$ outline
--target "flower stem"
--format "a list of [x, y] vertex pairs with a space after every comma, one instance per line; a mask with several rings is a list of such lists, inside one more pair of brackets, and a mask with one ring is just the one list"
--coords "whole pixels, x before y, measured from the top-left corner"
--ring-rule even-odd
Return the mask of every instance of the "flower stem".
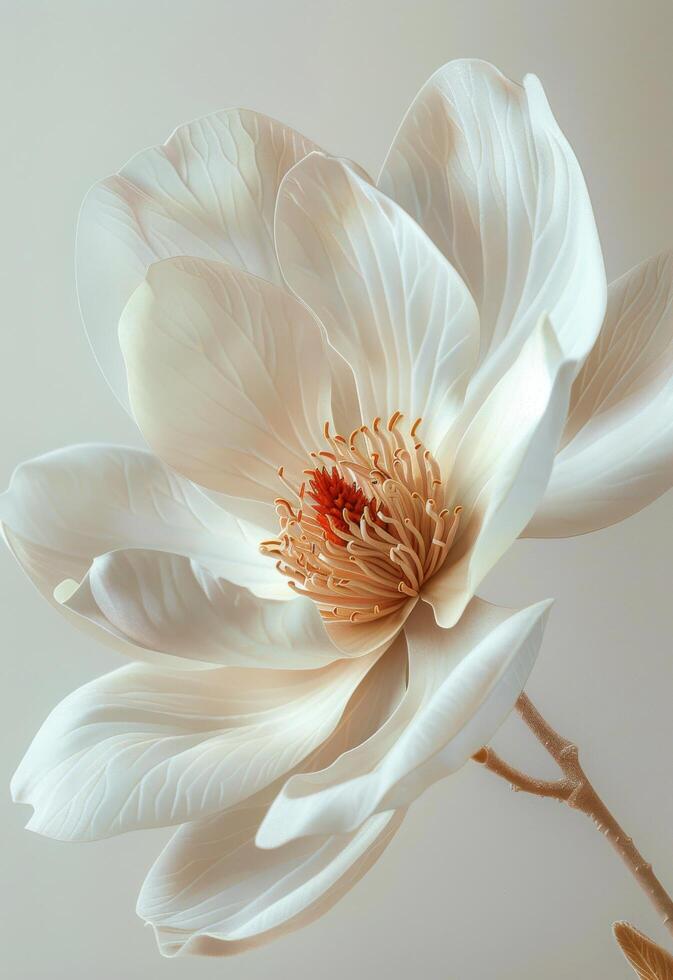
[[673, 936], [673, 901], [641, 854], [602, 801], [580, 765], [577, 746], [557, 733], [545, 720], [526, 695], [522, 693], [515, 707], [525, 723], [562, 770], [562, 776], [556, 780], [539, 780], [512, 767], [488, 747], [482, 748], [473, 758], [500, 777], [506, 779], [514, 789], [535, 795], [559, 800], [589, 816], [613, 847], [646, 894], [662, 919], [669, 933]]

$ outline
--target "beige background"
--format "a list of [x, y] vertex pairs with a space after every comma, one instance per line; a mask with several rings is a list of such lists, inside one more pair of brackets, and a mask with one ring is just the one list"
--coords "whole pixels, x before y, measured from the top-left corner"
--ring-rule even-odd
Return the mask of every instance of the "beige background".
[[[279, 0], [113, 0], [1, 0], [0, 46], [2, 118], [0, 163], [1, 223], [0, 481], [4, 487], [15, 462], [65, 443], [90, 440], [137, 442], [137, 436], [97, 372], [79, 324], [73, 284], [73, 233], [78, 206], [87, 188], [143, 146], [163, 140], [178, 123], [231, 104], [246, 105], [282, 118], [333, 151], [349, 155], [375, 171], [403, 111], [424, 79], [445, 60], [468, 55], [490, 59], [514, 78], [537, 71], [584, 168], [593, 199], [611, 278], [673, 242], [673, 5], [670, 0], [548, 2], [424, 0]], [[7, 980], [127, 980], [290, 977], [295, 976], [530, 980], [590, 977], [617, 980], [631, 975], [610, 939], [610, 922], [626, 917], [662, 941], [666, 935], [607, 845], [585, 819], [553, 803], [510, 793], [504, 784], [472, 765], [423, 796], [382, 861], [345, 901], [312, 928], [234, 960], [162, 960], [134, 912], [136, 892], [166, 833], [155, 831], [87, 845], [59, 844], [22, 831], [28, 814], [1, 791], [1, 957]], [[486, 596], [515, 605], [554, 595], [557, 600], [543, 650], [528, 690], [551, 719], [580, 742], [589, 772], [669, 886], [673, 887], [671, 576], [673, 495], [620, 526], [577, 540], [518, 544], [491, 576]], [[118, 665], [117, 658], [78, 634], [46, 606], [3, 551], [0, 556], [2, 738], [0, 784], [4, 788], [31, 737], [53, 704], [80, 683]], [[517, 720], [511, 718], [496, 742], [514, 759], [548, 768]]]

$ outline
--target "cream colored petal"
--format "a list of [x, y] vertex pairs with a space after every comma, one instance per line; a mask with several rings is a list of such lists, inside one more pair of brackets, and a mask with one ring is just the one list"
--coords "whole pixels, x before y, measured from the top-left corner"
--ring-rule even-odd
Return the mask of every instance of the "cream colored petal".
[[377, 658], [373, 657], [338, 662], [320, 670], [294, 671], [240, 669], [233, 667], [185, 672], [134, 664], [92, 681], [65, 699], [43, 724], [11, 782], [14, 801], [32, 805], [34, 811], [27, 828], [59, 840], [93, 840], [139, 828], [179, 824], [219, 812], [259, 792], [308, 756], [334, 731], [354, 690]]
[[95, 185], [86, 197], [80, 213], [77, 235], [77, 287], [85, 326], [100, 367], [120, 400], [127, 405], [126, 378], [116, 330], [123, 308], [153, 262], [182, 254], [224, 262], [280, 284], [281, 280], [273, 244], [273, 215], [278, 186], [285, 172], [317, 145], [285, 125], [253, 111], [233, 108], [212, 114], [178, 128], [166, 143], [140, 152], [118, 173]]
[[515, 363], [501, 379], [464, 429], [456, 447], [449, 439], [442, 451], [441, 459], [446, 465], [445, 481], [452, 489], [454, 505], [462, 506], [459, 533], [444, 565], [423, 587], [423, 598], [433, 605], [438, 623], [445, 628], [453, 626], [486, 575], [526, 526], [544, 494], [565, 420], [574, 371], [574, 363], [566, 359], [551, 325], [544, 317], [524, 346]]
[[[278, 669], [301, 669], [321, 667], [341, 658], [358, 656], [389, 646], [403, 622], [393, 624], [389, 629], [359, 630], [357, 625], [348, 624], [341, 633], [327, 633], [316, 605], [310, 599], [294, 597], [287, 601], [263, 600], [186, 557], [158, 551], [124, 550], [97, 557], [79, 588], [67, 598], [66, 607], [112, 634], [141, 648], [201, 663], [227, 666]], [[283, 580], [270, 561], [275, 574]], [[294, 594], [285, 586], [290, 597]]]
[[82, 581], [95, 557], [110, 550], [132, 547], [167, 549], [196, 559], [213, 573], [228, 578], [258, 595], [276, 599], [292, 596], [270, 561], [259, 554], [258, 543], [267, 532], [227, 514], [192, 484], [167, 468], [152, 453], [111, 445], [80, 445], [58, 450], [21, 464], [14, 472], [8, 489], [0, 497], [0, 523], [9, 547], [40, 593], [78, 628], [132, 659], [147, 659], [149, 652], [123, 641], [72, 612], [54, 598], [54, 590], [66, 579]]
[[480, 380], [492, 382], [510, 364], [542, 313], [547, 313], [557, 329], [563, 351], [579, 361], [588, 354], [600, 327], [605, 307], [606, 285], [600, 246], [587, 190], [577, 160], [552, 115], [538, 79], [528, 75], [522, 87], [508, 80], [496, 68], [479, 60], [458, 60], [441, 67], [420, 91], [403, 120], [381, 172], [378, 185], [416, 219], [461, 275], [477, 301], [481, 322], [481, 359], [489, 362]]
[[330, 372], [320, 327], [309, 311], [285, 290], [222, 264], [190, 259], [171, 259], [153, 266], [126, 307], [120, 325], [120, 338], [127, 368], [133, 412], [148, 443], [170, 466], [207, 488], [260, 503], [272, 514], [274, 498], [289, 494], [278, 477], [280, 466], [296, 488], [301, 484], [303, 471], [310, 463], [309, 453], [322, 445], [322, 424], [330, 419]]
[[275, 223], [277, 251], [284, 276], [295, 293], [311, 307], [325, 327], [331, 344], [353, 368], [363, 416], [368, 423], [377, 416], [388, 417], [399, 409], [412, 420], [424, 417], [423, 440], [432, 447], [439, 441], [460, 408], [478, 350], [478, 320], [475, 305], [463, 282], [418, 226], [398, 206], [358, 176], [347, 163], [314, 152], [287, 173], [279, 192]]
[[409, 661], [408, 689], [396, 710], [372, 737], [342, 755], [322, 771], [291, 775], [271, 806], [257, 833], [257, 845], [267, 848], [280, 847], [302, 836], [350, 832], [377, 812], [408, 804], [435, 781], [459, 769], [480, 746], [488, 742], [510, 711], [523, 688], [539, 649], [549, 603], [541, 603], [518, 612], [496, 607], [475, 598], [456, 627], [448, 631], [437, 627], [430, 609], [421, 602], [405, 627]]
[[399, 634], [417, 602], [417, 598], [412, 598], [396, 611], [385, 616], [364, 622], [352, 623], [348, 621], [326, 621], [326, 627], [327, 633], [332, 641], [342, 652], [344, 656], [356, 656], [363, 652], [368, 652], [374, 649], [387, 647]]
[[249, 806], [244, 805], [221, 816], [180, 827], [151, 870], [142, 887], [137, 910], [140, 917], [153, 926], [162, 955], [194, 954], [225, 956], [243, 952], [310, 924], [330, 909], [369, 870], [393, 837], [403, 818], [403, 812], [376, 814], [352, 834], [299, 840], [272, 851], [260, 850], [255, 844], [255, 834], [267, 808], [263, 805]]
[[337, 433], [350, 433], [366, 423], [361, 408], [353, 369], [339, 353], [328, 344], [327, 353], [330, 367], [332, 388], [332, 415]]
[[66, 447], [20, 464], [13, 473], [8, 489], [0, 497], [0, 520], [13, 536], [18, 536], [27, 548], [34, 547], [52, 558], [33, 575], [36, 586], [49, 597], [64, 578], [82, 579], [95, 557], [111, 550], [127, 548], [153, 548], [191, 557], [232, 581], [272, 598], [285, 593], [272, 564], [259, 553], [259, 544], [266, 532], [225, 512], [188, 481], [173, 472], [151, 453], [122, 446], [91, 444]]
[[673, 486], [673, 253], [667, 252], [647, 260], [610, 285], [607, 315], [598, 339], [573, 387], [568, 421], [546, 494], [525, 535], [539, 537], [566, 536], [588, 532], [618, 522], [640, 510]]
[[[185, 953], [228, 955], [265, 943], [306, 925], [327, 911], [373, 864], [399, 826], [404, 813], [377, 815], [353, 834], [294, 842], [268, 853], [255, 846], [255, 835], [270, 803], [282, 786], [283, 776], [276, 783], [226, 813], [179, 828], [149, 873], [139, 896], [138, 914], [153, 925], [162, 954], [169, 956]], [[346, 751], [366, 741], [385, 723], [402, 699], [406, 686], [407, 666], [406, 644], [401, 639], [369, 670], [352, 695], [333, 734], [299, 765], [301, 769], [324, 768]]]

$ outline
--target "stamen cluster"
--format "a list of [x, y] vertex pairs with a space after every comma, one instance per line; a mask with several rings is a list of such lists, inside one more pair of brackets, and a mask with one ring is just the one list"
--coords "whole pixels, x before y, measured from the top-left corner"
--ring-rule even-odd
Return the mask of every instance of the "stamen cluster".
[[279, 538], [263, 542], [261, 552], [276, 557], [278, 570], [288, 577], [290, 588], [316, 602], [325, 620], [362, 622], [388, 615], [419, 594], [422, 584], [442, 566], [457, 532], [460, 508], [446, 509], [446, 491], [437, 461], [415, 436], [421, 420], [417, 420], [406, 434], [401, 428], [402, 413], [395, 412], [384, 427], [380, 418], [354, 431], [348, 439], [331, 433], [327, 422], [323, 431], [329, 450], [311, 453], [315, 466], [303, 472], [307, 479], [298, 488], [290, 485], [281, 467], [278, 474], [296, 499], [296, 504], [280, 496], [275, 502], [280, 524]]

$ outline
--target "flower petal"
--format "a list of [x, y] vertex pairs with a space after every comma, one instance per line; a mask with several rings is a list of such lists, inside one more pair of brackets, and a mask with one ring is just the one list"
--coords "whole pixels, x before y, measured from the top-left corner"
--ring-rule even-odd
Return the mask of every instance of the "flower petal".
[[600, 336], [573, 387], [568, 421], [544, 499], [525, 533], [534, 537], [551, 537], [581, 534], [616, 523], [639, 511], [673, 486], [673, 252], [652, 257], [610, 285], [607, 315]]
[[270, 562], [259, 553], [259, 543], [265, 531], [226, 513], [189, 482], [170, 470], [151, 453], [121, 446], [88, 444], [66, 447], [22, 463], [14, 471], [7, 491], [0, 495], [0, 521], [13, 537], [18, 536], [30, 555], [32, 549], [45, 555], [46, 563], [36, 563], [33, 579], [40, 590], [51, 599], [55, 587], [65, 578], [82, 579], [96, 555], [122, 548], [151, 548], [168, 550], [196, 559], [232, 581], [272, 598], [287, 594]]
[[301, 669], [321, 667], [345, 656], [360, 656], [387, 645], [404, 623], [392, 624], [389, 632], [378, 630], [358, 631], [349, 623], [350, 634], [343, 638], [348, 649], [339, 649], [339, 633], [331, 640], [316, 605], [308, 598], [295, 598], [285, 602], [262, 599], [216, 575], [209, 569], [186, 557], [158, 551], [128, 550], [114, 552], [97, 558], [80, 586], [65, 602], [68, 608], [116, 636], [142, 648], [203, 663], [213, 663], [224, 666], [282, 669]]
[[311, 923], [330, 909], [373, 865], [401, 825], [404, 812], [376, 814], [352, 834], [299, 840], [272, 851], [259, 850], [254, 838], [267, 806], [243, 804], [226, 814], [179, 828], [147, 876], [140, 893], [137, 910], [140, 917], [153, 925], [162, 955], [171, 956], [186, 953], [209, 955], [232, 955], [265, 943]]
[[392, 643], [399, 634], [418, 601], [418, 598], [411, 598], [396, 611], [385, 616], [362, 622], [338, 621], [326, 621], [325, 628], [332, 642], [337, 646], [344, 656], [356, 656], [372, 650], [386, 647]]
[[330, 419], [330, 372], [320, 326], [308, 310], [284, 290], [224, 264], [181, 258], [154, 264], [126, 307], [120, 325], [120, 338], [126, 363], [133, 412], [150, 446], [172, 467], [207, 488], [261, 503], [274, 521], [273, 502], [283, 488], [277, 472], [281, 466], [297, 488], [303, 480], [302, 472], [310, 462], [309, 453], [321, 445], [323, 424]]
[[[138, 914], [153, 925], [162, 954], [170, 956], [183, 952], [224, 955], [243, 951], [308, 924], [328, 910], [373, 864], [399, 826], [404, 813], [377, 815], [352, 835], [298, 841], [269, 853], [254, 846], [259, 824], [284, 777], [226, 813], [180, 827], [150, 871], [139, 896]], [[406, 644], [401, 638], [367, 673], [351, 697], [333, 734], [300, 764], [302, 769], [322, 768], [373, 735], [398, 706], [406, 688], [407, 665]]]
[[273, 214], [278, 186], [285, 172], [306, 154], [318, 148], [314, 143], [277, 121], [245, 109], [226, 109], [179, 127], [165, 144], [147, 149], [135, 156], [120, 172], [93, 186], [81, 209], [77, 234], [77, 281], [80, 304], [87, 331], [101, 369], [121, 402], [127, 403], [126, 379], [116, 329], [124, 306], [152, 263], [165, 258], [186, 255], [223, 261], [271, 281], [281, 282], [273, 241]]
[[587, 355], [598, 332], [605, 308], [606, 285], [600, 246], [588, 194], [577, 160], [553, 117], [540, 84], [534, 76], [526, 77], [523, 88], [507, 79], [491, 65], [478, 60], [458, 60], [441, 67], [423, 87], [404, 118], [382, 170], [378, 185], [414, 217], [460, 273], [477, 301], [481, 322], [481, 359], [487, 362], [491, 381], [511, 363], [542, 313], [547, 313], [558, 332], [562, 349], [578, 362]]
[[259, 554], [259, 542], [265, 533], [253, 525], [230, 516], [191, 483], [174, 473], [149, 452], [111, 445], [83, 445], [64, 448], [23, 463], [14, 472], [8, 490], [0, 496], [0, 523], [8, 546], [42, 595], [77, 627], [126, 656], [136, 659], [153, 659], [143, 650], [124, 642], [72, 612], [54, 598], [54, 590], [65, 580], [82, 581], [95, 557], [110, 550], [133, 547], [166, 549], [197, 559], [213, 573], [229, 579], [261, 596], [272, 598], [291, 598], [291, 593], [270, 561]]
[[177, 824], [219, 812], [251, 796], [293, 768], [333, 733], [354, 690], [377, 658], [377, 654], [306, 671], [250, 670], [231, 667], [192, 671], [179, 671], [134, 664], [94, 680], [69, 696], [51, 714], [35, 738], [12, 780], [13, 799], [35, 808], [27, 828], [60, 840], [93, 840], [140, 828]]
[[[444, 565], [424, 586], [422, 597], [433, 605], [438, 624], [444, 627], [453, 626], [485, 576], [526, 526], [544, 494], [565, 420], [575, 365], [564, 356], [550, 322], [543, 317], [513, 365], [501, 379], [464, 429], [459, 425], [442, 448], [439, 459], [447, 465], [447, 480], [454, 493], [453, 504], [463, 507], [459, 534]], [[448, 469], [453, 458], [453, 470]]]
[[403, 210], [361, 178], [344, 162], [313, 152], [287, 174], [281, 186], [276, 209], [275, 230], [279, 261], [288, 284], [314, 311], [327, 330], [330, 343], [353, 367], [363, 416], [366, 421], [401, 410], [412, 419], [424, 417], [424, 440], [431, 446], [438, 442], [460, 407], [478, 353], [478, 320], [476, 307], [464, 283], [423, 232]]
[[430, 609], [420, 603], [405, 629], [409, 660], [408, 688], [399, 706], [374, 736], [342, 755], [325, 770], [291, 776], [271, 806], [257, 833], [257, 845], [270, 849], [306, 835], [352, 832], [374, 813], [409, 804], [433, 782], [459, 769], [481, 745], [489, 741], [510, 711], [523, 688], [540, 646], [549, 603], [541, 603], [520, 611], [498, 608], [475, 598], [456, 627], [446, 631], [436, 626]]

